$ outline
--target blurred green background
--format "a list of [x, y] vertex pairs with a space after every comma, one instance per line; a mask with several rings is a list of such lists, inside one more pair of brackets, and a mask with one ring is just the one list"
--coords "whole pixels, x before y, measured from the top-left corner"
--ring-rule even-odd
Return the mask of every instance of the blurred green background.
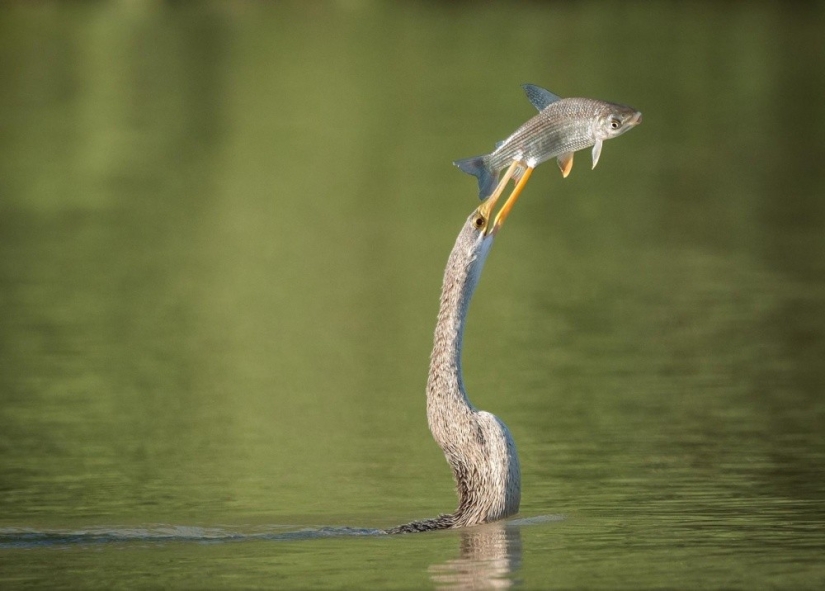
[[[456, 571], [486, 583], [542, 588], [817, 586], [825, 581], [825, 188], [825, 5], [818, 3], [513, 2], [135, 2], [8, 2], [0, 5], [0, 582], [36, 586], [383, 587], [470, 586]], [[475, 180], [452, 167], [454, 159], [487, 152], [535, 112], [518, 86], [529, 81], [563, 96], [586, 96], [630, 104], [645, 113], [641, 127], [607, 144], [594, 172], [584, 151], [565, 181], [552, 163], [539, 168], [496, 243], [471, 311], [463, 358], [472, 402], [504, 419], [519, 445], [523, 474], [522, 516], [564, 516], [564, 520], [495, 530], [482, 557], [467, 552], [473, 534], [455, 532], [399, 538], [261, 541], [230, 545], [125, 543], [20, 546], [21, 535], [83, 531], [157, 532], [160, 524], [246, 533], [322, 527], [385, 527], [455, 508], [450, 471], [426, 428], [424, 388], [443, 265], [462, 222], [477, 204]]]

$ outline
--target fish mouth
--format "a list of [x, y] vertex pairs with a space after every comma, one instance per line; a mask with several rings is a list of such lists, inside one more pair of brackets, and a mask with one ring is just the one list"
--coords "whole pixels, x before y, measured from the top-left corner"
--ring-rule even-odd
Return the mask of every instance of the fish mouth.
[[628, 123], [634, 126], [640, 124], [642, 121], [642, 113], [638, 110], [631, 118]]

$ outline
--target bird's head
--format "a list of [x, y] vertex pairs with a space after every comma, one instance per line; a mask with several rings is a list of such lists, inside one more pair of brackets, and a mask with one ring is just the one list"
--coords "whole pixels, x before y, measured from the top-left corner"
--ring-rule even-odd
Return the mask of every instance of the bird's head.
[[[503, 192], [508, 179], [503, 179], [502, 183], [490, 197], [486, 200], [470, 215], [458, 240], [467, 247], [466, 253], [469, 266], [469, 279], [467, 283], [467, 298], [471, 297], [479, 278], [495, 237], [512, 209], [525, 183], [520, 182], [507, 199], [502, 207], [494, 215], [494, 209]], [[512, 168], [513, 170], [518, 163], [513, 163]]]
[[[468, 304], [474, 292], [494, 239], [516, 202], [526, 179], [522, 179], [498, 211], [494, 214], [496, 204], [500, 198], [509, 179], [509, 174], [495, 190], [467, 219], [461, 232], [451, 255], [451, 261], [455, 262], [457, 266], [466, 267], [467, 279], [464, 285], [462, 301]], [[513, 163], [514, 170], [517, 163]]]

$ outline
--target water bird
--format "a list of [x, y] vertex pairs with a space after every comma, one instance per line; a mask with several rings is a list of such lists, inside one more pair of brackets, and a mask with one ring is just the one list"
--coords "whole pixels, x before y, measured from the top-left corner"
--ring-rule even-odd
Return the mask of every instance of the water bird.
[[[593, 145], [593, 168], [598, 161], [603, 141], [619, 135], [641, 122], [641, 113], [629, 107], [592, 99], [562, 99], [542, 88], [532, 85], [523, 85], [528, 97], [540, 112], [489, 154], [454, 162], [460, 169], [478, 177], [480, 197], [485, 200], [466, 220], [450, 253], [444, 275], [427, 383], [427, 415], [429, 428], [452, 470], [458, 496], [458, 506], [455, 512], [412, 522], [385, 530], [392, 534], [464, 527], [500, 520], [518, 512], [521, 495], [521, 471], [515, 443], [506, 425], [496, 415], [474, 408], [467, 395], [462, 378], [461, 355], [466, 317], [469, 305], [494, 239], [524, 188], [536, 165], [556, 156], [564, 177], [570, 172], [574, 151]], [[493, 210], [511, 179], [516, 181], [515, 187], [493, 219]], [[498, 174], [505, 165], [507, 170], [495, 186]]]
[[529, 174], [538, 164], [555, 157], [565, 179], [572, 169], [574, 152], [592, 146], [592, 169], [598, 163], [604, 141], [619, 136], [640, 123], [642, 119], [642, 113], [629, 106], [588, 98], [562, 98], [543, 88], [530, 84], [523, 84], [523, 88], [529, 100], [539, 112], [520, 127], [506, 139], [497, 143], [494, 151], [489, 154], [458, 160], [453, 163], [463, 171], [477, 177], [479, 188], [479, 199], [485, 199], [493, 192], [500, 171], [515, 161], [521, 163], [511, 176], [518, 182], [524, 174]]
[[464, 387], [461, 365], [461, 351], [467, 311], [494, 239], [520, 194], [529, 176], [525, 173], [493, 219], [493, 209], [519, 164], [514, 161], [490, 197], [467, 218], [450, 253], [444, 275], [427, 384], [427, 416], [430, 430], [452, 469], [458, 495], [458, 508], [452, 513], [413, 522], [387, 530], [388, 533], [406, 533], [471, 526], [498, 520], [518, 512], [521, 493], [520, 467], [515, 443], [505, 424], [493, 414], [477, 409], [471, 404]]

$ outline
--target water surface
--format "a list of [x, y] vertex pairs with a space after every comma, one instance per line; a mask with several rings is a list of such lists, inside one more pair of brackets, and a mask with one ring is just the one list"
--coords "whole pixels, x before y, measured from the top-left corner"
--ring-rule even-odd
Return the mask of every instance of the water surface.
[[[815, 588], [825, 583], [825, 184], [821, 167], [825, 127], [822, 5], [526, 4], [500, 6], [374, 3], [8, 4], [0, 8], [0, 580], [4, 587], [478, 588], [520, 585], [526, 588]], [[566, 181], [551, 164], [539, 168], [495, 245], [470, 314], [464, 357], [467, 387], [475, 404], [502, 417], [518, 442], [523, 472], [522, 512], [517, 520], [463, 531], [388, 537], [377, 530], [455, 507], [449, 469], [427, 431], [423, 391], [443, 265], [459, 228], [477, 202], [475, 181], [450, 166], [452, 160], [488, 150], [534, 113], [518, 84], [538, 83], [564, 96], [583, 95], [629, 103], [644, 112], [644, 125], [607, 144], [595, 172], [583, 152]]]

